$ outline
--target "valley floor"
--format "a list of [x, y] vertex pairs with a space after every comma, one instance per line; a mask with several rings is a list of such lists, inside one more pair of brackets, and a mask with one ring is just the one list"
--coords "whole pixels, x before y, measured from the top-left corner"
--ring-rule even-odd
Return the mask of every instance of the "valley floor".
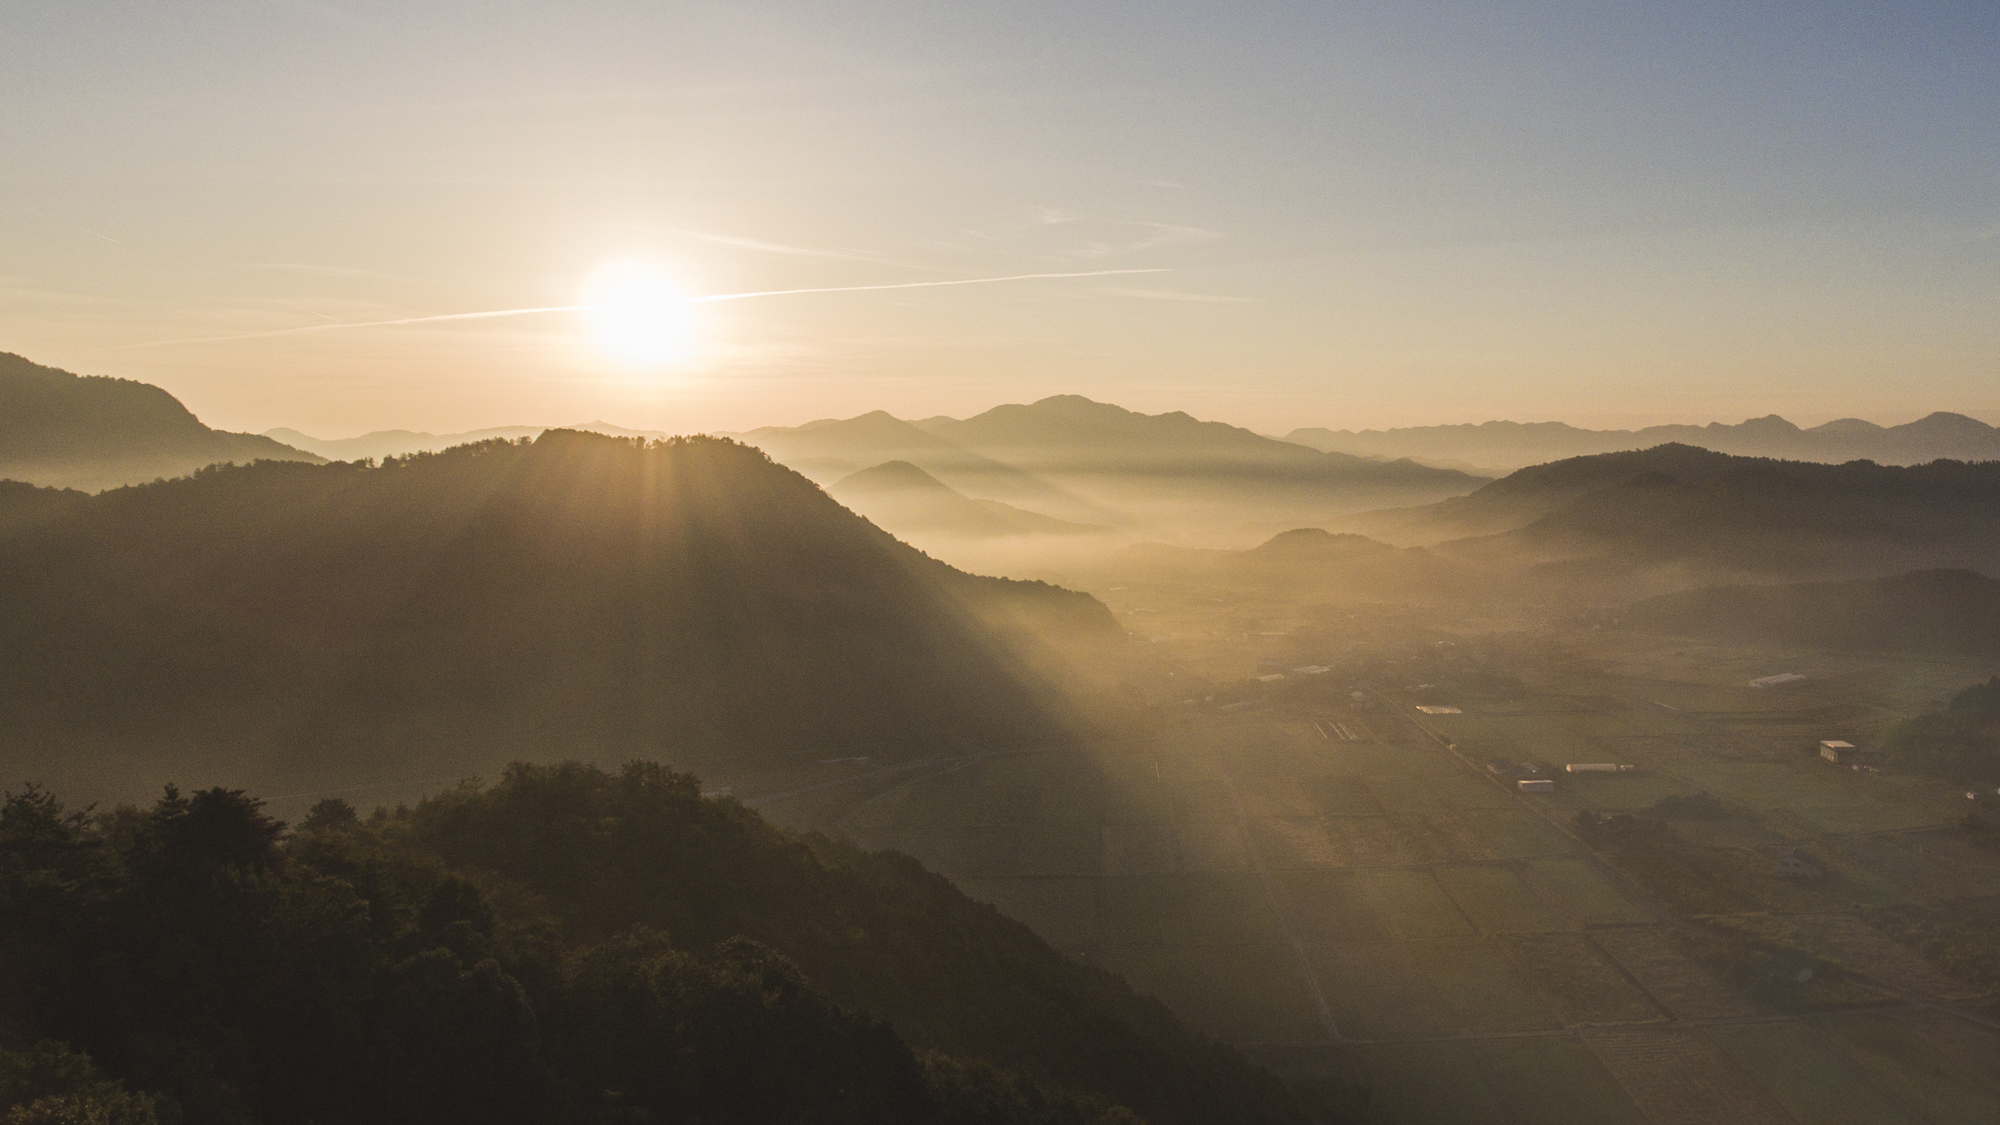
[[[2000, 854], [1974, 847], [1957, 828], [1965, 797], [1939, 783], [1837, 767], [1799, 749], [1850, 730], [1871, 710], [1950, 692], [1972, 669], [1820, 654], [1701, 648], [1657, 638], [1587, 634], [1569, 639], [1568, 664], [1508, 699], [1450, 698], [1376, 674], [1360, 700], [1339, 689], [1218, 704], [1215, 696], [1165, 703], [1152, 730], [1087, 752], [1022, 751], [944, 758], [889, 769], [830, 762], [816, 779], [753, 799], [771, 816], [911, 853], [1066, 949], [1118, 971], [1192, 1021], [1288, 1073], [1362, 1078], [1391, 1122], [1738, 1122], [1945, 1125], [2000, 1120], [2000, 1024], [1991, 990], [1913, 947], [1897, 911], [1943, 911], [2000, 897]], [[1579, 829], [1575, 813], [1646, 810], [1664, 797], [1707, 793], [1727, 815], [1670, 824], [1671, 837], [1650, 851]], [[1282, 630], [1217, 631], [1159, 645], [1178, 675], [1251, 671]], [[1524, 795], [1488, 761], [1629, 763], [1622, 774], [1558, 774], [1555, 793]], [[1776, 875], [1771, 857], [1793, 846], [1825, 867], [1817, 879]], [[1811, 675], [1786, 690], [1746, 689], [1747, 680], [1797, 666]], [[1783, 978], [1788, 956], [1821, 970], [1809, 984]], [[1459, 713], [1422, 714], [1414, 707], [1443, 703]]]

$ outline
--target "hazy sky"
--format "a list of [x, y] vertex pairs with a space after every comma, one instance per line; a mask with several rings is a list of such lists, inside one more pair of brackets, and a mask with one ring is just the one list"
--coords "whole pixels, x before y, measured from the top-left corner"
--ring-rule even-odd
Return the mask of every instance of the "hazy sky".
[[[396, 426], [437, 430], [598, 419], [646, 429], [735, 429], [885, 408], [904, 416], [955, 414], [1069, 390], [1148, 411], [1182, 409], [1267, 430], [1555, 417], [1589, 424], [1860, 416], [1891, 423], [1946, 408], [2000, 422], [2000, 4], [1110, 3], [665, 3], [11, 0], [0, 7], [0, 349], [73, 370], [156, 381], [221, 428], [295, 427], [326, 437]], [[1167, 272], [748, 299], [692, 305], [680, 354], [651, 364], [617, 358], [584, 312], [251, 336], [305, 326], [574, 304], [601, 263], [638, 260], [690, 295], [1121, 269]]]

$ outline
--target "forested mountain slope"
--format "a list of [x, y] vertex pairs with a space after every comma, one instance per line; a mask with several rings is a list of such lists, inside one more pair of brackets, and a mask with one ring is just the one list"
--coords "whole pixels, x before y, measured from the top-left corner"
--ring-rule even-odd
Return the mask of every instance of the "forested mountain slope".
[[0, 752], [10, 778], [42, 775], [100, 796], [111, 777], [128, 787], [196, 775], [283, 792], [487, 771], [514, 756], [562, 751], [617, 761], [640, 752], [683, 762], [810, 760], [847, 753], [894, 757], [1061, 743], [1073, 718], [1029, 662], [1055, 636], [1115, 644], [1123, 636], [1097, 601], [1056, 587], [973, 577], [931, 560], [848, 512], [814, 485], [749, 448], [706, 437], [652, 443], [552, 430], [530, 444], [496, 441], [369, 466], [267, 462], [86, 497], [35, 490], [0, 492]]
[[[92, 818], [31, 790], [0, 803], [0, 1051], [48, 1038], [39, 1050], [0, 1057], [0, 1109], [124, 1125], [179, 1120], [215, 1125], [335, 1123], [937, 1123], [941, 1125], [1131, 1125], [1133, 1109], [1155, 1124], [1331, 1122], [1229, 1047], [1199, 1038], [1115, 977], [1072, 961], [908, 859], [784, 834], [733, 802], [702, 799], [694, 778], [635, 762], [614, 775], [586, 767], [511, 766], [495, 787], [466, 787], [362, 820], [343, 801], [324, 800], [290, 837], [244, 794], [214, 788]], [[100, 1069], [94, 1076], [65, 1051], [87, 1051]]]
[[78, 375], [33, 363], [20, 356], [0, 352], [0, 478], [93, 491], [163, 477], [178, 477], [210, 464], [265, 459], [317, 462], [322, 459], [263, 436], [222, 432], [205, 426], [165, 389], [131, 380]]

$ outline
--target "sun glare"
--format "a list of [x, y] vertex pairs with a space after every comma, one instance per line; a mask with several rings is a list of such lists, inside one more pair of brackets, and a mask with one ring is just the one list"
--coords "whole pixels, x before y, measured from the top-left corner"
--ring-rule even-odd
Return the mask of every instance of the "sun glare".
[[684, 291], [658, 270], [644, 262], [618, 261], [599, 266], [586, 280], [580, 297], [598, 346], [624, 361], [653, 365], [666, 363], [686, 357], [691, 347], [692, 308]]

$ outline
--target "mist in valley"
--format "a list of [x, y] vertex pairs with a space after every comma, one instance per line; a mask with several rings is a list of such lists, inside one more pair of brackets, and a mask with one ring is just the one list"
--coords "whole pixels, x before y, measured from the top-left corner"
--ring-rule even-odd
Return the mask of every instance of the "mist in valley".
[[1989, 1125], [2000, 1107], [2000, 388], [1993, 308], [2000, 25], [1972, 7], [1560, 10], [1545, 6], [831, 5], [812, 0], [482, 7], [336, 0], [273, 4], [0, 9], [0, 315], [0, 1124], [79, 1125]]

